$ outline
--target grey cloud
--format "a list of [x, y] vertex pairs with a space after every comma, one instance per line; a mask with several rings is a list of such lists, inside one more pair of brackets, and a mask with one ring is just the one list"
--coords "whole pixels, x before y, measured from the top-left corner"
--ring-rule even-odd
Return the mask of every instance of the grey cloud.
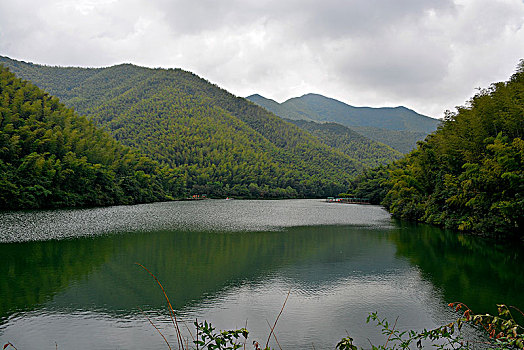
[[375, 34], [404, 21], [416, 21], [428, 11], [447, 12], [452, 11], [456, 8], [451, 0], [403, 0], [391, 1], [371, 0], [367, 1], [355, 0], [293, 0], [283, 1], [279, 0], [259, 1], [234, 0], [226, 1], [203, 0], [199, 1], [183, 0], [174, 1], [163, 0], [150, 3], [158, 10], [164, 12], [169, 25], [176, 34], [193, 34], [224, 27], [242, 27], [262, 18], [286, 24], [287, 34], [294, 34], [296, 40], [301, 38], [305, 40], [317, 37], [338, 38], [349, 35], [368, 35]]
[[83, 0], [68, 1], [47, 0], [0, 1], [0, 54], [39, 63], [84, 66], [100, 66], [129, 62], [148, 66], [179, 67], [192, 71], [238, 95], [245, 95], [258, 92], [280, 101], [287, 98], [309, 92], [317, 92], [359, 105], [394, 105], [405, 104], [427, 114], [440, 115], [443, 110], [464, 102], [476, 86], [485, 86], [493, 81], [507, 79], [520, 58], [524, 57], [524, 3], [519, 0], [288, 0]]
[[302, 28], [310, 37], [334, 38], [364, 36], [376, 36], [400, 25], [415, 23], [428, 11], [449, 11], [453, 9], [452, 3], [448, 1], [401, 0], [397, 1], [357, 1], [330, 0], [320, 2], [311, 0], [302, 10], [307, 19]]

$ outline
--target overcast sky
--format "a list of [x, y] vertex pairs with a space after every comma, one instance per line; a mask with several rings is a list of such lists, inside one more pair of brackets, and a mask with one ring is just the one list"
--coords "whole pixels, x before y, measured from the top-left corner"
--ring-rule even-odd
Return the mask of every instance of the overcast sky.
[[474, 94], [477, 87], [488, 87], [491, 82], [507, 80], [524, 54], [524, 0], [219, 0], [0, 0], [0, 55], [32, 62], [51, 65], [100, 67], [126, 62], [151, 67], [178, 67], [195, 73], [239, 96], [257, 93], [279, 102], [311, 92], [326, 95], [356, 106], [406, 106], [431, 117], [442, 117], [444, 110], [463, 104]]

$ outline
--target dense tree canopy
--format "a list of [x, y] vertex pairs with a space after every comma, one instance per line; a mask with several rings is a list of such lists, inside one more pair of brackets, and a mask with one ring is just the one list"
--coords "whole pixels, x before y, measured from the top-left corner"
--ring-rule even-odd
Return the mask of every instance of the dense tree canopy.
[[138, 150], [160, 164], [161, 168], [170, 169], [178, 175], [177, 181], [184, 184], [185, 194], [205, 194], [218, 197], [229, 196], [261, 198], [319, 197], [337, 194], [349, 186], [349, 178], [365, 167], [361, 162], [320, 142], [317, 138], [248, 101], [237, 97], [189, 72], [178, 69], [150, 69], [127, 64], [97, 69], [53, 67], [36, 65], [0, 57], [0, 61], [7, 65], [18, 75], [29, 80], [60, 98], [62, 102], [106, 130], [117, 140], [127, 146]]
[[176, 171], [168, 168], [160, 168], [156, 162], [122, 145], [87, 119], [78, 115], [60, 103], [58, 99], [49, 95], [30, 83], [18, 79], [6, 68], [0, 65], [0, 209], [123, 204], [163, 200], [180, 196], [183, 188], [180, 177]]
[[393, 130], [375, 127], [355, 126], [351, 128], [366, 137], [389, 146], [398, 151], [404, 154], [411, 152], [416, 146], [418, 141], [424, 140], [428, 133], [416, 131], [402, 130]]
[[363, 193], [377, 190], [377, 185], [385, 195], [382, 202], [395, 216], [463, 230], [497, 235], [504, 234], [522, 235], [524, 220], [524, 62], [523, 60], [515, 73], [508, 82], [494, 83], [490, 88], [481, 90], [470, 100], [467, 106], [459, 107], [455, 113], [448, 112], [445, 120], [436, 132], [428, 136], [413, 152], [389, 167], [388, 171], [373, 171], [371, 176], [359, 178], [351, 190]]
[[402, 157], [402, 153], [386, 145], [367, 138], [347, 127], [340, 124], [331, 122], [321, 123], [310, 121], [285, 119], [286, 121], [296, 125], [302, 129], [307, 131], [324, 143], [332, 147], [361, 162], [368, 167], [374, 167], [389, 163]]

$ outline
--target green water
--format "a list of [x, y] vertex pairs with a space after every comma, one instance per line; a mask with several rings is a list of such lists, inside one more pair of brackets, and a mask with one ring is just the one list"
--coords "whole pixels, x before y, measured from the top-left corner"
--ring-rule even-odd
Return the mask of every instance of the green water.
[[176, 343], [161, 290], [137, 262], [147, 266], [162, 282], [179, 317], [190, 325], [196, 319], [206, 319], [223, 330], [247, 325], [251, 332], [249, 344], [255, 339], [264, 343], [269, 332], [267, 322], [273, 322], [288, 292], [290, 296], [277, 328], [277, 338], [284, 349], [331, 348], [348, 332], [362, 345], [367, 345], [367, 339], [383, 344], [381, 332], [364, 322], [368, 313], [374, 311], [393, 320], [399, 315], [399, 326], [412, 328], [431, 327], [453, 319], [454, 315], [446, 303], [460, 300], [479, 312], [495, 312], [495, 303], [504, 302], [524, 309], [524, 262], [522, 246], [497, 244], [480, 238], [460, 235], [427, 226], [395, 222], [379, 207], [323, 203], [316, 200], [277, 201], [210, 201], [162, 203], [136, 206], [78, 210], [0, 213], [0, 341], [11, 341], [18, 349], [41, 348], [84, 349], [166, 349], [165, 343], [148, 321], [148, 317]]

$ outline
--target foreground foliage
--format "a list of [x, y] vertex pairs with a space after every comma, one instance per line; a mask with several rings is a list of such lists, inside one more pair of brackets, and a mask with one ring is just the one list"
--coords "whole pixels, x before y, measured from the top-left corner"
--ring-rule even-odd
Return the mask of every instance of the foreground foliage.
[[197, 349], [201, 348], [211, 350], [233, 350], [241, 348], [242, 344], [238, 340], [242, 338], [247, 339], [249, 332], [244, 328], [235, 330], [215, 332], [215, 328], [205, 320], [203, 323], [194, 322], [197, 332], [197, 336], [194, 342]]
[[[396, 329], [397, 321], [392, 325], [385, 319], [380, 319], [376, 312], [368, 315], [367, 322], [373, 321], [381, 328], [383, 336], [387, 337], [384, 345], [371, 345], [372, 350], [400, 349], [404, 350], [411, 349], [419, 349], [430, 346], [440, 349], [462, 349], [466, 350], [478, 348], [489, 349], [524, 349], [524, 328], [516, 322], [508, 307], [502, 304], [498, 305], [498, 316], [487, 314], [476, 314], [463, 303], [452, 303], [448, 305], [463, 314], [455, 321], [431, 330], [424, 329], [423, 331], [407, 330], [401, 331]], [[358, 350], [357, 346], [353, 344], [353, 339], [349, 336], [340, 341], [336, 346], [336, 350]], [[462, 332], [464, 325], [469, 325], [483, 332], [480, 339], [471, 339]], [[513, 308], [520, 313], [524, 315], [519, 309]]]
[[439, 225], [450, 228], [493, 235], [512, 235], [522, 237], [524, 221], [524, 63], [523, 60], [509, 81], [494, 84], [488, 89], [480, 90], [469, 102], [468, 106], [458, 108], [456, 113], [449, 112], [438, 130], [419, 143], [418, 148], [404, 158], [389, 166], [386, 172], [383, 168], [369, 172], [367, 176], [357, 179], [351, 191], [364, 193], [380, 192], [381, 203], [396, 217]]
[[[420, 331], [412, 330], [400, 330], [396, 328], [398, 319], [392, 324], [385, 319], [380, 319], [377, 312], [369, 314], [366, 323], [375, 322], [380, 329], [385, 338], [385, 343], [381, 345], [370, 344], [372, 350], [398, 350], [421, 349], [425, 347], [433, 347], [439, 349], [462, 349], [466, 350], [479, 348], [496, 350], [511, 349], [519, 350], [524, 349], [524, 328], [516, 322], [508, 306], [502, 304], [498, 305], [498, 316], [487, 314], [476, 314], [463, 303], [451, 303], [448, 305], [461, 314], [457, 320], [433, 329]], [[194, 341], [196, 348], [213, 350], [217, 349], [232, 350], [244, 347], [249, 333], [245, 328], [228, 331], [214, 332], [214, 328], [206, 322], [202, 323], [194, 322], [201, 340]], [[348, 335], [337, 343], [336, 350], [352, 350], [367, 349], [354, 344], [354, 339]], [[466, 325], [471, 330], [480, 331], [478, 336], [465, 335], [463, 330]], [[260, 348], [259, 342], [253, 341], [254, 350], [272, 350], [267, 344], [264, 348]], [[523, 316], [524, 314], [519, 309], [511, 307]]]
[[[467, 350], [479, 348], [497, 350], [524, 350], [524, 327], [515, 321], [510, 309], [511, 308], [517, 311], [523, 316], [522, 311], [514, 307], [509, 307], [503, 304], [498, 305], [498, 316], [487, 314], [476, 314], [463, 303], [451, 303], [448, 305], [461, 314], [457, 320], [430, 330], [425, 329], [421, 331], [409, 330], [400, 330], [396, 328], [398, 319], [392, 324], [385, 319], [381, 319], [376, 312], [370, 314], [367, 318], [367, 323], [374, 321], [386, 339], [383, 345], [370, 344], [372, 350], [400, 350], [421, 349], [427, 347], [433, 347], [438, 349]], [[192, 342], [195, 346], [189, 346], [189, 339], [184, 342], [176, 323], [178, 349], [236, 350], [241, 348], [245, 349], [249, 332], [245, 328], [216, 332], [209, 322], [194, 322], [196, 329], [196, 337]], [[354, 339], [348, 335], [340, 340], [335, 346], [335, 350], [356, 350], [369, 348], [360, 347], [354, 344]], [[473, 337], [464, 334], [464, 326], [480, 332], [480, 337]], [[271, 350], [267, 343], [262, 349], [257, 341], [253, 341], [253, 350]], [[171, 350], [171, 345], [159, 330], [153, 325], [165, 340], [167, 347]], [[3, 347], [17, 349], [11, 342], [7, 342]], [[280, 345], [277, 339], [277, 345], [281, 349]]]
[[[376, 312], [369, 314], [366, 323], [375, 322], [380, 329], [385, 338], [385, 344], [379, 345], [370, 343], [372, 350], [400, 350], [421, 349], [427, 347], [433, 347], [439, 349], [461, 349], [468, 350], [477, 348], [498, 350], [509, 349], [524, 350], [524, 327], [517, 323], [510, 310], [512, 308], [524, 316], [520, 309], [502, 304], [498, 304], [498, 315], [494, 316], [489, 314], [476, 314], [463, 303], [457, 302], [448, 305], [461, 315], [454, 321], [433, 329], [413, 330], [397, 330], [398, 317], [392, 325], [386, 318], [381, 319]], [[184, 349], [231, 350], [246, 348], [246, 344], [249, 333], [245, 328], [233, 330], [215, 332], [215, 328], [206, 321], [202, 323], [195, 322], [197, 337], [193, 341], [196, 347], [190, 347], [187, 341], [185, 347], [183, 341], [179, 341], [179, 348]], [[335, 350], [352, 350], [367, 349], [354, 344], [354, 339], [349, 335], [340, 340], [335, 346]], [[270, 350], [269, 340], [263, 348], [256, 340], [252, 342], [254, 350]], [[269, 337], [274, 336], [278, 347], [282, 349], [273, 333], [273, 326]], [[469, 332], [464, 332], [465, 326], [469, 328]], [[183, 338], [178, 330], [179, 340]]]

